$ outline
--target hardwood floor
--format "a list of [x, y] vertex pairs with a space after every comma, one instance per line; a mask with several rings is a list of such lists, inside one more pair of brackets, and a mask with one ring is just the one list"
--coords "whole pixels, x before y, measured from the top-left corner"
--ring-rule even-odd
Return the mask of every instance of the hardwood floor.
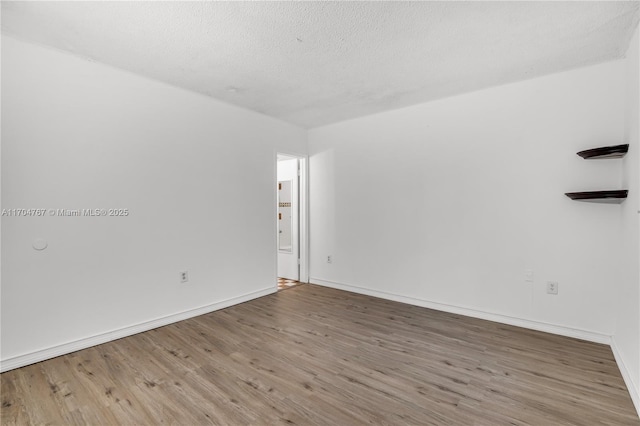
[[400, 425], [570, 425], [640, 425], [618, 369], [607, 346], [484, 321], [306, 284], [243, 304], [1, 374], [2, 424], [212, 424], [238, 425], [253, 424], [344, 425], [371, 424]]

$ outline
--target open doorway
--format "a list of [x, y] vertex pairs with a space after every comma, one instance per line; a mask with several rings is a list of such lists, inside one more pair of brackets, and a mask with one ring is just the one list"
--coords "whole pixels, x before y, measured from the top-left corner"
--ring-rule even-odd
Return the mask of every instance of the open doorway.
[[306, 276], [306, 187], [305, 170], [306, 158], [283, 154], [277, 154], [277, 180], [276, 184], [277, 192], [277, 211], [276, 215], [277, 243], [277, 264], [278, 290], [286, 289], [307, 281]]

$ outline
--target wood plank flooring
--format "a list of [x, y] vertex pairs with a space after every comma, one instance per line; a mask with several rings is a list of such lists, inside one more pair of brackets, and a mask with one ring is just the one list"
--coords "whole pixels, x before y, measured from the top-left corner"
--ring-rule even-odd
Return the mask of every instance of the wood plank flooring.
[[640, 425], [609, 346], [601, 345], [306, 284], [236, 306], [1, 374], [1, 424], [77, 424], [110, 425], [176, 424], [269, 425], [276, 424], [319, 425]]

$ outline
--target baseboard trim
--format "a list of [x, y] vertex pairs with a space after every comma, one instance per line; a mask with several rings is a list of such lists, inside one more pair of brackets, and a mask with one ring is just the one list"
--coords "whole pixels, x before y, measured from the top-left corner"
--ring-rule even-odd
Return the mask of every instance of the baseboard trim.
[[44, 349], [5, 359], [0, 361], [0, 373], [77, 351], [118, 339], [136, 334], [160, 327], [242, 303], [277, 292], [275, 286], [270, 287], [200, 307], [184, 311], [152, 320], [95, 335]]
[[634, 382], [630, 373], [627, 367], [616, 343], [615, 337], [612, 337], [611, 347], [613, 354], [622, 376], [639, 417], [640, 417], [640, 389], [638, 389], [639, 384]]
[[611, 336], [585, 330], [561, 326], [532, 320], [528, 320], [469, 308], [400, 295], [332, 281], [314, 277], [310, 277], [310, 283], [333, 288], [385, 299], [446, 312], [525, 328], [579, 339], [607, 345], [611, 345]]

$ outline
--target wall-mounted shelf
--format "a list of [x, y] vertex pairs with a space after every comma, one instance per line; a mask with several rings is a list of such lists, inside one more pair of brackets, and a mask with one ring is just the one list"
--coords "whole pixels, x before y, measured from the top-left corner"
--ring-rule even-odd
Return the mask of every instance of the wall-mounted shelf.
[[[620, 204], [627, 198], [628, 190], [609, 190], [605, 191], [593, 191], [571, 192], [564, 194], [573, 200], [590, 202], [614, 204]], [[596, 159], [621, 158], [625, 156], [629, 148], [629, 144], [618, 145], [595, 148], [578, 152], [577, 154], [584, 159]]]
[[573, 200], [581, 201], [605, 203], [618, 204], [622, 203], [626, 199], [628, 194], [628, 190], [609, 190], [607, 191], [596, 191], [574, 192], [566, 193], [564, 194]]
[[617, 158], [621, 158], [625, 156], [628, 151], [629, 144], [622, 144], [619, 145], [604, 147], [590, 149], [578, 152], [577, 155], [578, 155], [585, 159], [594, 159]]

